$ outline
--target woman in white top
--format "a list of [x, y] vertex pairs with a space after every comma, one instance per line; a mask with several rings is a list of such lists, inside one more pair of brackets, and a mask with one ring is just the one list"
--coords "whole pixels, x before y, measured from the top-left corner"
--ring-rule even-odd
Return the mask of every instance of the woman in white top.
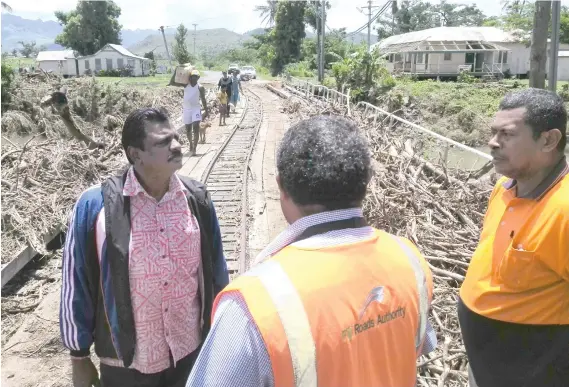
[[[194, 156], [196, 154], [196, 150], [199, 137], [199, 129], [202, 118], [208, 117], [208, 109], [207, 102], [205, 98], [205, 88], [197, 82], [200, 76], [199, 70], [192, 70], [190, 74], [188, 85], [184, 88], [183, 105], [183, 119], [190, 146], [190, 156]], [[201, 113], [200, 98], [204, 108], [204, 112], [203, 117]]]

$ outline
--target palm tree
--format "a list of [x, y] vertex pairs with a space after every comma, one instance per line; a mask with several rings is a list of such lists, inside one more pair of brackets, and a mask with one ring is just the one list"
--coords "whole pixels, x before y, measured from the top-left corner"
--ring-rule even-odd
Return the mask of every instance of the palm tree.
[[5, 2], [1, 2], [1, 9], [4, 11], [10, 12], [11, 13], [12, 12], [12, 8], [6, 3]]
[[265, 5], [261, 5], [255, 6], [254, 10], [261, 13], [260, 14], [263, 23], [265, 23], [271, 27], [274, 25], [275, 17], [276, 16], [278, 0], [267, 0]]

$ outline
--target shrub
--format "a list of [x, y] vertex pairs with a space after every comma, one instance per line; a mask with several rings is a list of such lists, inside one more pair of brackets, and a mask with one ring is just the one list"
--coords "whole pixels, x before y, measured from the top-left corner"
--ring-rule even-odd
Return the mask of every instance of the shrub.
[[13, 81], [15, 76], [12, 67], [7, 64], [3, 63], [1, 65], [1, 108], [2, 112], [4, 111], [6, 106], [11, 102], [11, 93]]

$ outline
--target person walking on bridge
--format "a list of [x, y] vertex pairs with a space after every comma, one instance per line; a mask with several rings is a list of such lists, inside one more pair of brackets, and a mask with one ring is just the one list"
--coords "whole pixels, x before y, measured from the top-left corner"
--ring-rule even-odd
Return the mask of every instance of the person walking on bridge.
[[530, 88], [506, 95], [500, 104], [491, 127], [492, 133], [489, 143], [496, 172], [502, 174], [490, 196], [479, 243], [460, 290], [458, 313], [463, 339], [470, 366], [470, 387], [502, 387], [506, 386], [533, 387], [543, 386], [554, 387], [569, 386], [569, 166], [565, 157], [567, 114], [563, 99], [553, 92]]
[[240, 99], [240, 92], [242, 92], [241, 80], [237, 72], [233, 72], [233, 73], [231, 77], [231, 83], [230, 85], [231, 89], [230, 102], [229, 102], [233, 107], [235, 109]]
[[332, 387], [386, 386], [411, 387], [416, 383], [416, 360], [420, 354], [430, 352], [436, 345], [436, 337], [427, 320], [432, 294], [432, 277], [429, 267], [415, 246], [408, 240], [371, 227], [365, 221], [361, 207], [372, 172], [370, 151], [364, 138], [352, 122], [340, 117], [320, 116], [301, 121], [287, 131], [278, 150], [277, 165], [281, 207], [289, 226], [256, 258], [256, 266], [236, 279], [218, 295], [214, 303], [213, 325], [188, 380], [187, 387], [319, 386]]
[[73, 387], [88, 387], [99, 383], [98, 373], [90, 358], [92, 344], [100, 361], [100, 381], [103, 387], [175, 387], [184, 385], [210, 326], [210, 316], [214, 298], [229, 281], [216, 212], [205, 187], [196, 181], [176, 174], [182, 165], [182, 154], [178, 136], [163, 110], [144, 107], [133, 112], [126, 118], [122, 133], [122, 142], [130, 167], [121, 175], [112, 177], [82, 193], [73, 209], [64, 247], [60, 318], [61, 340], [71, 354]]
[[[190, 156], [196, 155], [196, 151], [199, 138], [199, 132], [200, 122], [207, 117], [209, 113], [207, 103], [205, 96], [205, 88], [200, 84], [198, 82], [200, 75], [199, 70], [192, 70], [190, 76], [188, 85], [184, 88], [183, 103], [183, 120], [185, 125], [186, 131], [190, 146]], [[204, 109], [204, 113], [202, 118], [200, 103], [200, 99]]]

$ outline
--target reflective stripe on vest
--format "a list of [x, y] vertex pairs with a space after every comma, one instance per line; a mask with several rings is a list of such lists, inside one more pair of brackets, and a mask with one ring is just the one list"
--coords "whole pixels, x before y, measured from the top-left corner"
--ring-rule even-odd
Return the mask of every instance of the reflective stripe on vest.
[[295, 387], [317, 386], [316, 356], [316, 347], [307, 315], [300, 297], [285, 271], [277, 261], [269, 260], [259, 265], [243, 275], [257, 277], [265, 288], [277, 311], [285, 332], [291, 356], [292, 366], [294, 375]]
[[428, 304], [429, 304], [427, 283], [425, 274], [419, 259], [409, 246], [400, 238], [392, 235], [407, 256], [410, 263], [413, 269], [416, 281], [418, 293], [419, 309], [419, 320], [418, 329], [415, 338], [415, 346], [417, 351], [419, 351], [423, 342], [427, 326], [428, 312]]
[[[243, 276], [257, 277], [267, 292], [277, 311], [285, 333], [289, 348], [294, 376], [295, 387], [318, 386], [318, 379], [316, 363], [316, 348], [308, 317], [301, 299], [296, 289], [287, 274], [277, 260], [269, 260], [247, 271]], [[413, 269], [417, 285], [419, 306], [419, 322], [415, 340], [415, 348], [419, 352], [425, 335], [428, 315], [428, 291], [426, 277], [419, 259], [409, 246], [400, 237], [392, 236], [397, 242], [407, 257]]]

